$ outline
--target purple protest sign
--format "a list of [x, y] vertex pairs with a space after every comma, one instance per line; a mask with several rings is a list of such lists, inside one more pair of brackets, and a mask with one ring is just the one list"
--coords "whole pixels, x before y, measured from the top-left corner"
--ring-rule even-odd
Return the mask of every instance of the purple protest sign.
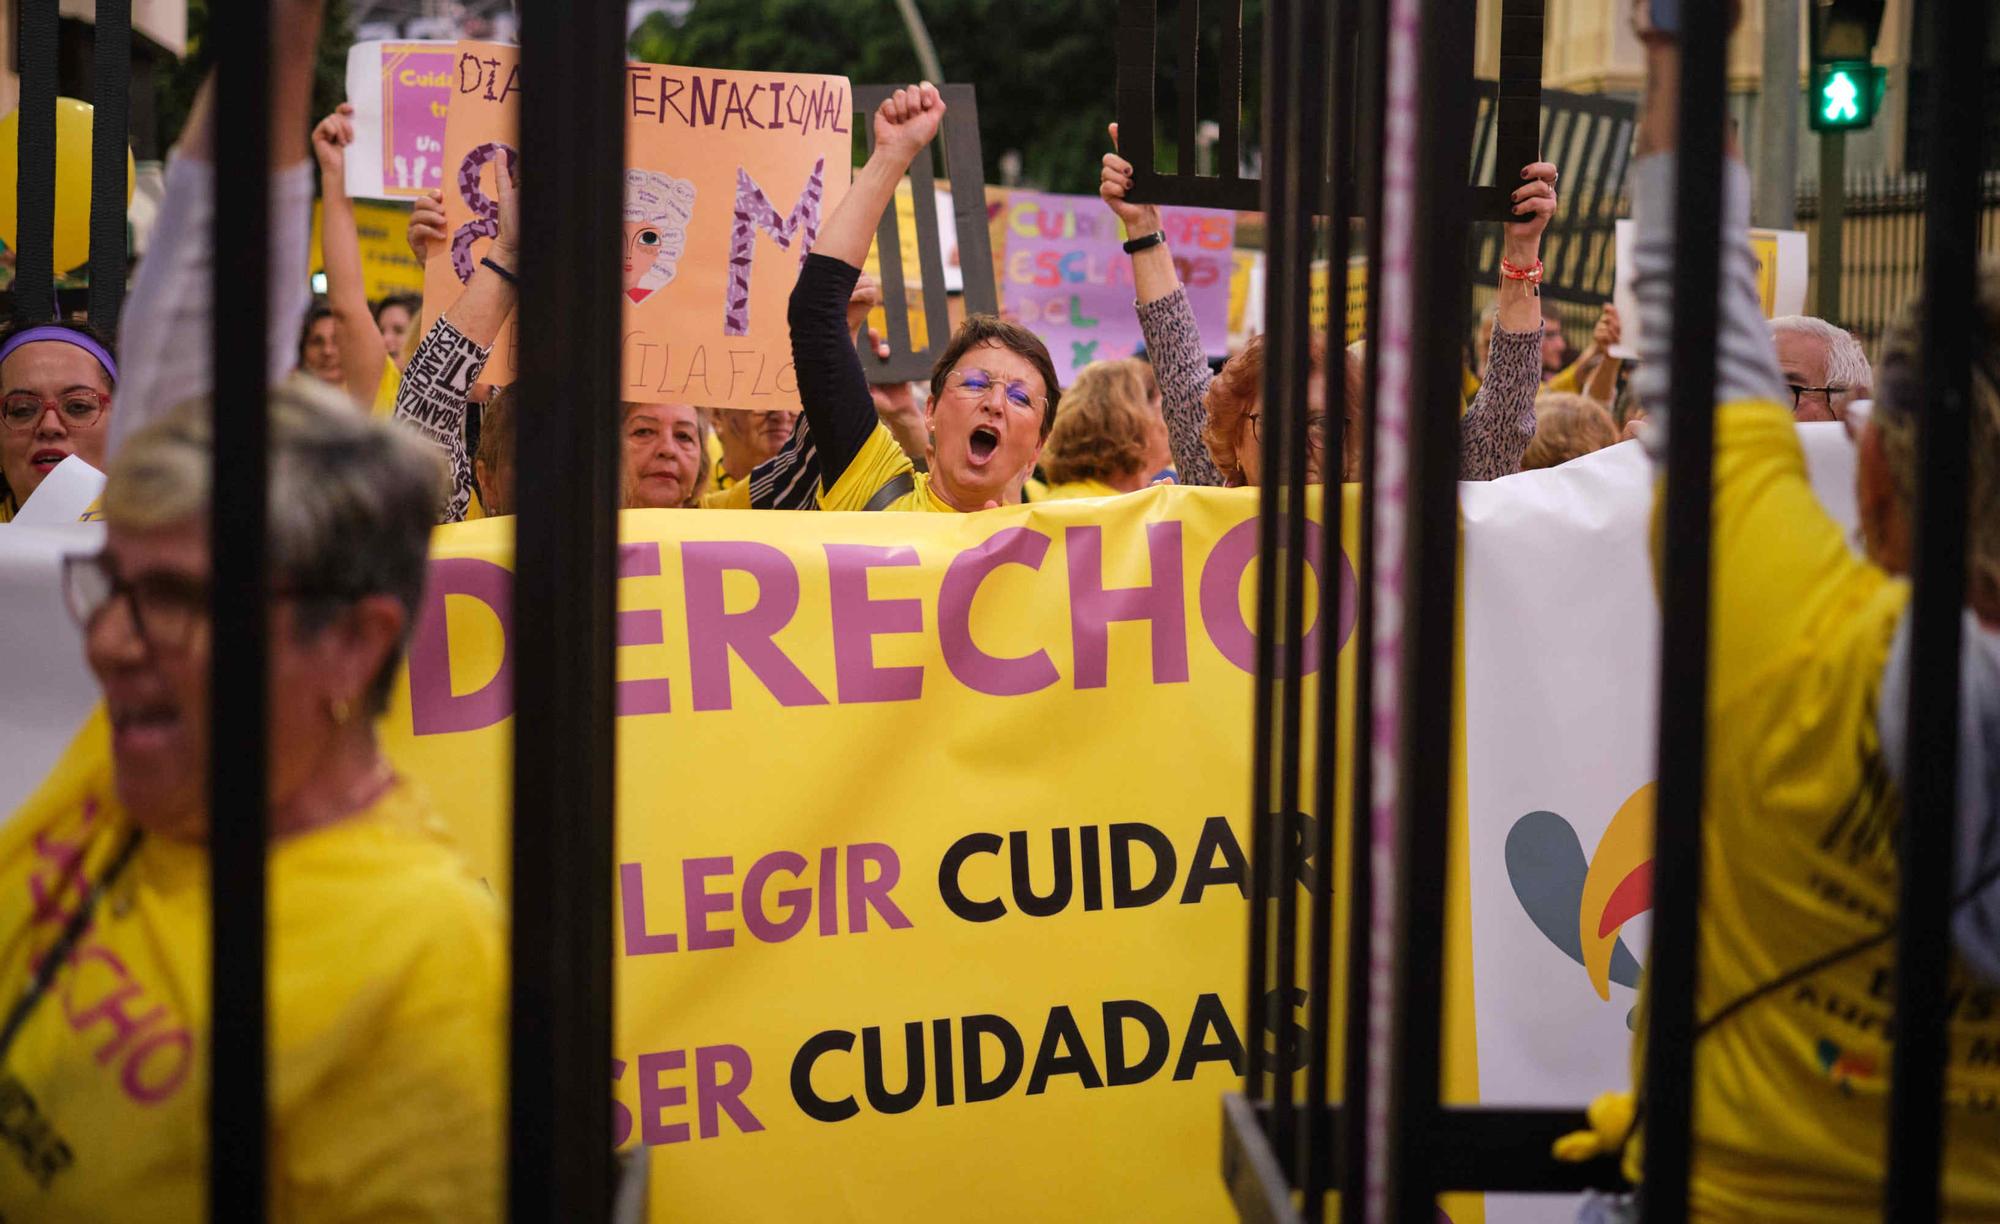
[[[1089, 362], [1130, 356], [1143, 343], [1134, 305], [1131, 259], [1120, 248], [1125, 236], [1118, 222], [1098, 197], [1014, 191], [1006, 200], [1004, 302], [1008, 312], [1047, 342], [1064, 385]], [[1209, 354], [1225, 354], [1235, 213], [1224, 210], [1170, 208], [1163, 210], [1163, 228]]]
[[381, 150], [381, 174], [385, 193], [394, 196], [415, 196], [442, 185], [445, 125], [454, 68], [454, 52], [451, 45], [384, 43], [381, 48], [382, 133]]

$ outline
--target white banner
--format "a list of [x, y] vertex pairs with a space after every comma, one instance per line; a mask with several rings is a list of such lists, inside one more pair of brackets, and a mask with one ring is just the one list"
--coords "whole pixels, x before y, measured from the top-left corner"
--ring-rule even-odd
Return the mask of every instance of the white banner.
[[[1647, 939], [1651, 897], [1651, 828], [1660, 630], [1649, 540], [1656, 469], [1635, 441], [1550, 469], [1462, 487], [1465, 724], [1474, 988], [1480, 1099], [1487, 1104], [1576, 1107], [1605, 1091], [1629, 1086], [1630, 1020]], [[1852, 528], [1854, 453], [1841, 424], [1800, 425], [1814, 487], [1834, 519]], [[1572, 1219], [1561, 1197], [1488, 1196], [1488, 1224]]]

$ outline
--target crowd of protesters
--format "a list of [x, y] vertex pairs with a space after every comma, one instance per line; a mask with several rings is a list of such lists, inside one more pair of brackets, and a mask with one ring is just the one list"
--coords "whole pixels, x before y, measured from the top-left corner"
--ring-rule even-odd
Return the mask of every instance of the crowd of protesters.
[[[340, 184], [354, 119], [345, 105], [304, 134], [320, 5], [291, 0], [273, 78], [273, 266], [271, 326], [272, 806], [274, 1198], [287, 1218], [497, 1218], [504, 999], [501, 911], [434, 833], [434, 816], [382, 755], [373, 730], [421, 603], [431, 525], [515, 512], [520, 414], [568, 410], [481, 381], [518, 296], [517, 181], [499, 172], [497, 232], [461, 293], [428, 318], [419, 298], [366, 299], [353, 209]], [[1911, 326], [1889, 335], [1878, 374], [1852, 335], [1817, 318], [1762, 318], [1744, 240], [1745, 168], [1727, 165], [1715, 487], [1714, 741], [1705, 890], [1701, 1015], [1724, 1016], [1705, 1037], [1694, 1193], [1704, 1218], [1769, 1218], [1774, 1195], [1803, 1219], [1861, 1218], [1875, 1209], [1884, 1096], [1820, 1074], [1809, 1024], [1763, 984], [1824, 949], [1862, 941], [1895, 906], [1893, 840], [1876, 834], [1899, 813], [1903, 724], [1920, 357]], [[207, 895], [186, 883], [207, 832], [210, 439], [228, 415], [211, 411], [207, 363], [214, 180], [211, 99], [205, 87], [167, 173], [167, 196], [115, 345], [82, 321], [13, 326], [0, 335], [0, 522], [72, 455], [105, 472], [103, 553], [70, 560], [63, 578], [105, 705], [34, 809], [87, 814], [0, 829], [0, 893], [69, 897], [66, 923], [17, 905], [0, 917], [0, 987], [19, 1001], [0, 1036], [0, 1062], [69, 1136], [124, 1135], [104, 1156], [30, 1176], [0, 1161], [0, 1216], [36, 1202], [59, 1218], [96, 1218], [139, 1200], [171, 1219], [200, 1211], [205, 1098], [194, 1088], [150, 1103], [142, 1126], [113, 1081], [74, 1073], [90, 1053], [65, 1041], [50, 982], [84, 933], [137, 984], [198, 1008], [205, 996]], [[802, 412], [632, 401], [619, 408], [624, 508], [968, 513], [1040, 500], [1127, 497], [1155, 485], [1247, 486], [1265, 481], [1262, 338], [1213, 368], [1155, 207], [1137, 199], [1112, 126], [1099, 195], [1126, 235], [1144, 352], [1088, 365], [1065, 388], [1044, 341], [1012, 319], [973, 315], [946, 338], [927, 384], [872, 384], [862, 357], [880, 290], [861, 268], [897, 184], [938, 132], [946, 102], [925, 83], [895, 91], [874, 114], [871, 154], [803, 260], [787, 315]], [[1556, 165], [1522, 166], [1492, 307], [1478, 323], [1462, 403], [1429, 406], [1461, 418], [1460, 478], [1487, 482], [1560, 466], [1627, 439], [1658, 445], [1671, 334], [1674, 40], [1641, 25], [1652, 81], [1636, 167], [1640, 360], [1619, 359], [1625, 321], [1605, 306], [1586, 350], [1573, 356], [1539, 296], [1541, 238], [1559, 203]], [[1992, 890], [2000, 793], [2000, 269], [1985, 269], [1976, 325], [1960, 828], [1965, 902], [1953, 915], [1964, 970], [2000, 982], [2000, 906]], [[1842, 422], [1857, 446], [1858, 552], [1813, 500], [1794, 422]], [[1327, 339], [1309, 344], [1308, 475], [1358, 478], [1363, 346], [1340, 349], [1347, 413], [1340, 456], [1324, 455]], [[1947, 1201], [1970, 1216], [2000, 1216], [2000, 1113], [1957, 1117]], [[314, 161], [322, 184], [326, 298], [310, 301], [302, 285]], [[420, 261], [445, 240], [436, 196], [416, 202], [407, 238]], [[1894, 959], [1880, 941], [1827, 971], [1859, 992]], [[1991, 1009], [1958, 1009], [1953, 1040], [2000, 1042]], [[1991, 1073], [1953, 1065], [1953, 1090], [1993, 1100]], [[412, 1141], [410, 1127], [453, 1133], [451, 1145]]]

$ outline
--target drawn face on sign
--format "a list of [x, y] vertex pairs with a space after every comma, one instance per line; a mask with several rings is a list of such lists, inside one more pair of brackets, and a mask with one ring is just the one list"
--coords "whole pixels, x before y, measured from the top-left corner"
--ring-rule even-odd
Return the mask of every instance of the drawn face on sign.
[[685, 246], [686, 228], [692, 217], [695, 189], [692, 183], [656, 171], [633, 169], [627, 171], [624, 217], [623, 288], [630, 301], [640, 302], [672, 281]]

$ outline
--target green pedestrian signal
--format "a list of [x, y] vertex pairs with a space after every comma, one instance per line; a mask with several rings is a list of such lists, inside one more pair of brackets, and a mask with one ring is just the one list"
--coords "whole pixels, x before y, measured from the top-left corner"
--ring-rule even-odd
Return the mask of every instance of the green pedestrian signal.
[[1879, 105], [1884, 85], [1885, 71], [1864, 61], [1829, 61], [1813, 64], [1808, 111], [1810, 127], [1816, 131], [1830, 131], [1864, 129], [1872, 125]]

